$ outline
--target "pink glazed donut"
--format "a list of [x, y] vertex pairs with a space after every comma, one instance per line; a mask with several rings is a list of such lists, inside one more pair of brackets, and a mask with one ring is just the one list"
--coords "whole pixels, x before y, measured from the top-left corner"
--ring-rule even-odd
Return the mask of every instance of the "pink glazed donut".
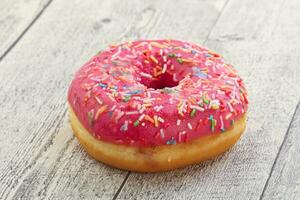
[[225, 63], [221, 56], [203, 47], [189, 42], [176, 40], [141, 40], [111, 46], [94, 57], [77, 72], [69, 88], [68, 97], [70, 120], [73, 132], [87, 152], [93, 157], [107, 164], [118, 168], [135, 171], [148, 172], [162, 171], [178, 168], [212, 158], [222, 153], [235, 144], [245, 129], [246, 123], [246, 113], [248, 105], [246, 90], [241, 79], [231, 65]]

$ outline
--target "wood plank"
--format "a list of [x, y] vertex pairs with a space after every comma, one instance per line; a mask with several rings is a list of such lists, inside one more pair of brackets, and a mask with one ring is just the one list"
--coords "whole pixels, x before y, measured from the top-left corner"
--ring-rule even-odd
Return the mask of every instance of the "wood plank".
[[[215, 22], [224, 1], [220, 0], [212, 2], [192, 0], [188, 4], [182, 0], [176, 4], [171, 1], [121, 1], [114, 0], [100, 1], [93, 0], [85, 1], [76, 0], [74, 1], [54, 1], [47, 10], [12, 50], [0, 63], [0, 111], [0, 199], [10, 198], [17, 199], [23, 198], [28, 199], [40, 198], [61, 199], [68, 198], [79, 199], [84, 198], [88, 199], [100, 197], [104, 199], [112, 198], [127, 175], [127, 172], [110, 168], [90, 158], [82, 149], [72, 135], [66, 114], [66, 96], [68, 85], [76, 69], [102, 48], [114, 42], [131, 39], [162, 37], [187, 38], [192, 32], [188, 31], [180, 33], [174, 31], [179, 25], [186, 29], [193, 26], [195, 30], [192, 34], [200, 40], [206, 37], [210, 28]], [[177, 16], [191, 17], [185, 11], [189, 10], [195, 15], [200, 12], [204, 15], [197, 17], [197, 23], [193, 21], [187, 22]], [[175, 11], [179, 5], [182, 9]]]
[[[244, 79], [249, 92], [250, 102], [250, 107], [248, 115], [247, 130], [237, 145], [224, 155], [218, 157], [215, 161], [210, 161], [183, 169], [165, 173], [155, 174], [146, 174], [132, 173], [119, 194], [118, 199], [242, 199], [259, 199], [271, 171], [275, 159], [284, 138], [300, 96], [300, 71], [298, 67], [299, 58], [291, 52], [299, 52], [299, 38], [300, 28], [297, 24], [300, 2], [296, 0], [286, 1], [248, 1], [230, 0], [206, 43], [208, 47], [223, 54], [228, 61], [234, 64]], [[195, 40], [192, 36], [189, 40]]]
[[270, 178], [261, 199], [277, 199], [284, 200], [282, 199], [291, 200], [295, 200], [300, 199], [300, 156], [299, 158], [300, 152], [300, 117], [300, 101], [299, 103], [289, 130], [287, 134], [283, 144], [281, 150], [275, 163]]
[[25, 33], [30, 27], [37, 19], [50, 3], [50, 0], [41, 0], [37, 1], [31, 0], [30, 1], [26, 0], [2, 0], [0, 3], [0, 35], [0, 61], [7, 53]]

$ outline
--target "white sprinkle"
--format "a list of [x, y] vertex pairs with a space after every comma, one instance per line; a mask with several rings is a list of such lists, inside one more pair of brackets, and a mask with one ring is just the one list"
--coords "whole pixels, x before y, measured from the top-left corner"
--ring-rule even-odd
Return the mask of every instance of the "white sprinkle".
[[151, 75], [147, 73], [141, 72], [141, 74], [140, 72], [141, 76], [148, 78], [152, 78], [152, 76]]
[[182, 120], [178, 119], [176, 124], [178, 125], [176, 126], [179, 126], [181, 122], [181, 121]]
[[229, 108], [230, 112], [233, 112], [233, 110], [232, 106], [230, 102], [227, 102], [227, 104]]
[[165, 56], [163, 56], [163, 61], [166, 62], [167, 61], [167, 57]]
[[112, 112], [117, 106], [115, 104], [111, 109]]
[[138, 111], [130, 111], [126, 112], [126, 115], [133, 115], [138, 114]]
[[164, 132], [164, 130], [162, 129], [160, 129], [160, 135], [163, 139], [165, 137]]
[[220, 122], [221, 130], [224, 130], [224, 127], [223, 118], [220, 114]]
[[107, 93], [107, 95], [114, 103], [116, 101], [111, 94]]
[[103, 101], [99, 99], [99, 98], [95, 96], [96, 101], [100, 104], [103, 104]]
[[201, 107], [192, 105], [190, 105], [191, 110], [192, 109], [195, 109], [199, 111], [204, 111], [205, 109]]
[[187, 124], [189, 129], [192, 130], [192, 125], [189, 123]]
[[145, 123], [144, 122], [140, 125], [145, 126]]
[[142, 114], [138, 119], [138, 121], [142, 121], [144, 119], [145, 115], [146, 114]]
[[164, 74], [166, 72], [167, 68], [167, 64], [164, 64], [163, 66], [162, 73]]
[[164, 119], [160, 117], [158, 117], [158, 121], [162, 123], [164, 123]]
[[94, 77], [89, 78], [94, 81], [99, 82], [102, 80], [98, 79], [100, 78]]
[[159, 106], [155, 106], [153, 109], [158, 112], [162, 109], [163, 109], [163, 106], [161, 105]]
[[163, 54], [163, 50], [161, 48], [160, 51], [159, 50], [161, 57]]
[[152, 50], [152, 46], [150, 42], [148, 45], [148, 48], [151, 52]]

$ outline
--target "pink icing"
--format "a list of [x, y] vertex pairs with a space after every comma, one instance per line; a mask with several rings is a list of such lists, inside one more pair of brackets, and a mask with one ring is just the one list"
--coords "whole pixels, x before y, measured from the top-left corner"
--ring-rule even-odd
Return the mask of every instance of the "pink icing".
[[113, 143], [142, 146], [151, 146], [180, 143], [211, 134], [220, 134], [233, 126], [235, 120], [239, 119], [247, 110], [247, 94], [241, 79], [231, 65], [224, 63], [223, 58], [207, 49], [189, 42], [174, 40], [142, 40], [123, 44], [116, 46], [111, 46], [94, 57], [77, 72], [69, 88], [68, 99], [70, 105], [85, 128], [97, 139]]

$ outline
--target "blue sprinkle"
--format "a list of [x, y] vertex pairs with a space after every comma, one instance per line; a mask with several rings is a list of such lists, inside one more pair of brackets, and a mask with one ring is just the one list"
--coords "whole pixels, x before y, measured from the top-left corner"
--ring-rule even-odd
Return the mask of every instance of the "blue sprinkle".
[[107, 84], [99, 83], [99, 86], [102, 88], [106, 88], [107, 86]]
[[194, 50], [191, 50], [192, 55], [193, 54], [194, 54], [198, 53]]
[[131, 90], [133, 91], [129, 91], [127, 94], [133, 95], [134, 94], [139, 94], [143, 92], [143, 90]]
[[207, 53], [205, 53], [205, 57], [212, 57], [212, 55]]
[[173, 137], [165, 143], [168, 145], [175, 145], [176, 143], [176, 139], [175, 141], [174, 137]]
[[193, 66], [195, 67], [192, 67], [193, 72], [195, 76], [202, 78], [207, 78], [207, 74], [203, 73], [199, 67]]

